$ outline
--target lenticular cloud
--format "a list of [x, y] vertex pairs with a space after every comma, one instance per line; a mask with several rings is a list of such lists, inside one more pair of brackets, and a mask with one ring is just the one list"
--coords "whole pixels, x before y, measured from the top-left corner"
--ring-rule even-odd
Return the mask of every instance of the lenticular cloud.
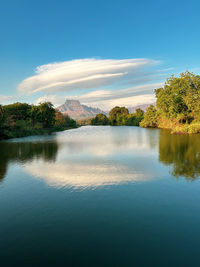
[[72, 90], [81, 89], [85, 89], [96, 88], [115, 83], [117, 81], [123, 80], [127, 80], [141, 72], [145, 68], [153, 65], [158, 62], [153, 60], [147, 59], [125, 59], [121, 60], [109, 59], [105, 60], [92, 58], [93, 59], [82, 59], [48, 64], [37, 67], [34, 76], [29, 77], [21, 82], [18, 86], [18, 91], [22, 93], [30, 94], [40, 92], [50, 93], [53, 92], [68, 92]]

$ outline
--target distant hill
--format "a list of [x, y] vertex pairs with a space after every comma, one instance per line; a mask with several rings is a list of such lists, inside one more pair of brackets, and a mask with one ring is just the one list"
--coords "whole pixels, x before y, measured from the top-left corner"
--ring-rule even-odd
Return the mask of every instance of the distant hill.
[[83, 105], [77, 100], [71, 100], [67, 99], [64, 104], [58, 107], [56, 109], [65, 114], [67, 114], [72, 118], [77, 120], [78, 119], [91, 118], [100, 113], [106, 114], [107, 113], [98, 108], [88, 107], [90, 106]]
[[[72, 118], [76, 120], [79, 119], [88, 119], [93, 117], [97, 114], [102, 113], [106, 115], [110, 112], [106, 112], [98, 108], [90, 107], [86, 105], [81, 104], [78, 100], [73, 100], [67, 99], [64, 104], [58, 107], [56, 109], [65, 114], [67, 114]], [[142, 110], [146, 111], [146, 110], [150, 104], [143, 104], [128, 108], [130, 114], [135, 112], [137, 108], [141, 108]], [[155, 103], [152, 103], [152, 105], [155, 105]]]
[[154, 105], [155, 107], [155, 103], [150, 103], [152, 104], [143, 104], [132, 107], [130, 107], [128, 108], [129, 112], [130, 113], [134, 113], [138, 107], [139, 108], [143, 110], [143, 111], [147, 111], [146, 110], [150, 105]]

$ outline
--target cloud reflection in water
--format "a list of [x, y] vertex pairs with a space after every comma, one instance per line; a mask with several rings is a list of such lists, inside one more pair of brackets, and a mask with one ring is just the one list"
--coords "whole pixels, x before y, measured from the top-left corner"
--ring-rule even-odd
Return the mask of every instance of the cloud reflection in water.
[[43, 179], [48, 185], [58, 188], [66, 187], [81, 188], [95, 188], [100, 186], [111, 185], [129, 182], [138, 182], [147, 181], [153, 178], [151, 172], [148, 170], [151, 168], [147, 160], [145, 169], [141, 167], [141, 156], [143, 161], [144, 152], [147, 158], [152, 153], [150, 140], [145, 132], [144, 136], [140, 128], [136, 128], [134, 132], [134, 136], [132, 136], [132, 129], [128, 127], [120, 127], [116, 128], [108, 127], [84, 127], [81, 129], [60, 133], [56, 139], [59, 144], [59, 150], [57, 156], [57, 160], [53, 162], [45, 162], [41, 159], [28, 162], [24, 167], [26, 172], [27, 172], [35, 177]]
[[125, 165], [114, 163], [109, 162], [105, 163], [102, 162], [97, 164], [92, 163], [69, 163], [71, 164], [63, 163], [49, 163], [39, 162], [35, 161], [25, 166], [25, 170], [30, 174], [36, 177], [44, 179], [44, 180], [48, 185], [59, 188], [64, 187], [85, 188], [92, 187], [94, 188], [99, 186], [110, 185], [118, 184], [128, 182], [137, 182], [145, 181], [152, 178], [148, 175], [144, 173], [138, 171]]

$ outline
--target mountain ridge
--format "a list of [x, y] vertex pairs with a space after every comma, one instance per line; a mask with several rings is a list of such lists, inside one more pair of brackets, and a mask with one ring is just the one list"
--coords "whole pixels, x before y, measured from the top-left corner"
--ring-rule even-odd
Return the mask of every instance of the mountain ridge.
[[64, 104], [58, 107], [57, 106], [57, 110], [61, 112], [70, 116], [71, 118], [76, 119], [84, 119], [91, 118], [95, 116], [100, 113], [107, 114], [106, 112], [98, 108], [90, 107], [86, 105], [80, 103], [80, 101], [67, 99]]
[[[79, 119], [88, 119], [93, 117], [100, 113], [107, 115], [110, 113], [108, 111], [104, 111], [98, 108], [96, 108], [82, 104], [81, 104], [79, 100], [67, 99], [66, 99], [65, 103], [56, 108], [58, 109], [57, 110], [64, 114], [66, 114], [70, 116], [72, 118], [76, 120]], [[135, 112], [137, 108], [141, 108], [142, 110], [146, 111], [146, 110], [150, 104], [140, 104], [142, 105], [137, 105], [132, 107], [128, 107], [129, 113], [133, 113]], [[155, 103], [152, 103], [152, 105], [155, 105]]]

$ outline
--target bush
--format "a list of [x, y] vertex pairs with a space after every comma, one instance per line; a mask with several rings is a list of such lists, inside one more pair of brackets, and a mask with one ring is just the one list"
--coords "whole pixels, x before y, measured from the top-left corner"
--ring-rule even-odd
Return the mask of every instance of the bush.
[[189, 124], [180, 124], [172, 129], [171, 133], [176, 134], [195, 134], [200, 133], [200, 123], [193, 123]]

